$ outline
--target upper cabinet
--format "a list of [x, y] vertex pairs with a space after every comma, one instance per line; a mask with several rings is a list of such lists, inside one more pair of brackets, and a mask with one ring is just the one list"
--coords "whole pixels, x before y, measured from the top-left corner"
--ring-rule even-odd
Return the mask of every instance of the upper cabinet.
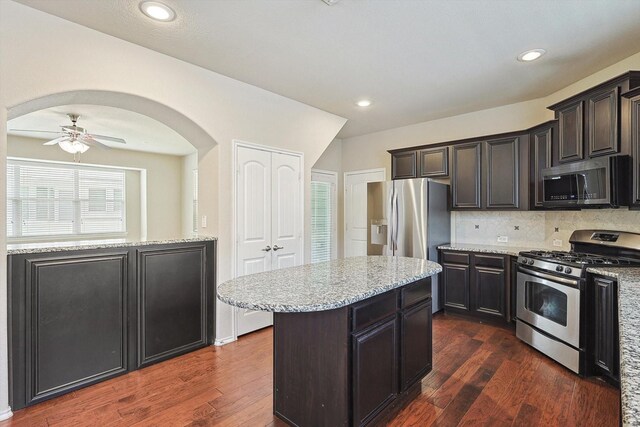
[[630, 167], [630, 172], [632, 176], [632, 192], [630, 200], [630, 206], [633, 208], [640, 208], [640, 87], [634, 91], [628, 93], [623, 101], [628, 102], [628, 105], [630, 113], [630, 121], [629, 125], [631, 132], [631, 145], [632, 163]]
[[640, 86], [640, 72], [631, 71], [562, 101], [549, 107], [553, 111], [558, 122], [558, 146], [559, 150], [558, 163], [566, 163], [601, 156], [619, 154], [631, 154], [628, 99], [622, 98], [622, 94]]
[[400, 179], [415, 178], [417, 175], [417, 155], [415, 150], [411, 150], [396, 153], [392, 153], [392, 179]]
[[519, 184], [520, 180], [519, 149], [520, 143], [519, 138], [508, 138], [486, 141], [485, 169], [486, 173], [486, 200], [485, 207], [489, 209], [519, 208]]
[[438, 177], [448, 177], [448, 159], [449, 147], [443, 147], [422, 149], [418, 151], [419, 177], [429, 177], [433, 178]]
[[581, 160], [584, 158], [583, 147], [583, 131], [584, 127], [583, 122], [583, 100], [562, 108], [556, 112], [559, 122], [560, 131], [559, 140], [559, 160], [561, 163]]
[[452, 148], [452, 175], [451, 179], [452, 201], [452, 209], [479, 209], [482, 207], [481, 192], [481, 166], [482, 142], [472, 142], [474, 143], [455, 145]]
[[538, 126], [530, 130], [529, 138], [531, 147], [530, 152], [531, 159], [530, 164], [530, 198], [530, 208], [535, 209], [542, 208], [543, 196], [543, 192], [542, 177], [541, 173], [543, 169], [551, 167], [556, 162], [557, 156], [557, 147], [558, 121], [554, 120]]

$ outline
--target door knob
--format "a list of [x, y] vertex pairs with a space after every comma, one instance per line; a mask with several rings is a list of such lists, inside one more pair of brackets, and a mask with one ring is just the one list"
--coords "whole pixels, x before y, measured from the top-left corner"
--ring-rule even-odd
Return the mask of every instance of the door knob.
[[273, 250], [276, 251], [280, 249], [284, 249], [284, 247], [281, 247], [277, 245], [274, 245]]
[[271, 251], [272, 248], [269, 245], [267, 246], [260, 251], [263, 251], [267, 252]]

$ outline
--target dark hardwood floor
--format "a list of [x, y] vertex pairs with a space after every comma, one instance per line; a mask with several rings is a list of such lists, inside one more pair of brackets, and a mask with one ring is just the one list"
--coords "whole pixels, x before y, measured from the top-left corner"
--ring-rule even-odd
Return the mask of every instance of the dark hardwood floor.
[[[434, 318], [434, 369], [423, 381], [421, 394], [389, 424], [395, 426], [517, 425], [522, 426], [618, 426], [620, 391], [600, 381], [582, 379], [519, 341], [511, 331], [440, 314]], [[178, 426], [283, 426], [272, 414], [272, 331], [265, 329], [241, 338], [238, 342], [222, 347], [209, 347], [16, 412], [12, 419], [0, 423], [0, 427], [17, 426], [115, 426], [119, 425]]]

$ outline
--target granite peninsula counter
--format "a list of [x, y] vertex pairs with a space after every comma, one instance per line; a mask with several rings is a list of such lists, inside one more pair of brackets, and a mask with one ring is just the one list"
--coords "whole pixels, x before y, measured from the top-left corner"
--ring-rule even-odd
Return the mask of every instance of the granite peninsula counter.
[[365, 256], [288, 268], [245, 276], [224, 283], [218, 287], [218, 299], [241, 308], [274, 312], [274, 413], [289, 424], [299, 426], [323, 425], [342, 426], [358, 426], [378, 423], [387, 419], [413, 399], [420, 392], [420, 380], [432, 369], [431, 277], [443, 269], [433, 261], [401, 257]]

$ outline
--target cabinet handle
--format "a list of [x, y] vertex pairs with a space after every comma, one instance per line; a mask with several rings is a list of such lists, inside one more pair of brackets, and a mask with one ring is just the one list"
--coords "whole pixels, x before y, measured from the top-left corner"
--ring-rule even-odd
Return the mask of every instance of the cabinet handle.
[[260, 250], [263, 251], [267, 252], [271, 251], [272, 248], [269, 245], [264, 248]]
[[273, 250], [276, 251], [280, 249], [284, 249], [284, 247], [281, 247], [277, 245], [274, 245]]

